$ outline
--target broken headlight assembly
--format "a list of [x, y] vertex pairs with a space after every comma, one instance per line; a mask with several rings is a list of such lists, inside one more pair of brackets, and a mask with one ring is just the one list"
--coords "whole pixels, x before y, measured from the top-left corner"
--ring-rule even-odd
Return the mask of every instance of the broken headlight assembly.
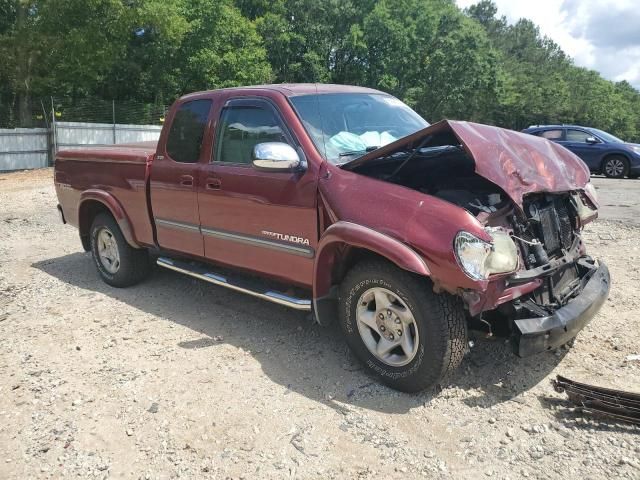
[[592, 183], [590, 181], [585, 187], [584, 192], [571, 192], [571, 199], [576, 212], [580, 220], [582, 226], [598, 217], [598, 213], [597, 206], [598, 198], [596, 190]]
[[467, 276], [475, 280], [485, 280], [492, 274], [507, 273], [515, 271], [518, 267], [519, 259], [517, 248], [509, 234], [503, 229], [489, 227], [484, 230], [491, 236], [492, 242], [487, 242], [468, 232], [462, 231], [457, 234], [454, 241], [454, 251], [458, 263]]
[[590, 182], [588, 182], [585, 186], [584, 190], [596, 204], [596, 205], [593, 206], [597, 209], [597, 204], [599, 201], [597, 191], [594, 185]]

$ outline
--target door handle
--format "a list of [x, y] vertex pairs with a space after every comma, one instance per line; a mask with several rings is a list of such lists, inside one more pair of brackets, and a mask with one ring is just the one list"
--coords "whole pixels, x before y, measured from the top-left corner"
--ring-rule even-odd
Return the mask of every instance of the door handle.
[[184, 175], [180, 176], [180, 184], [181, 186], [185, 186], [192, 187], [193, 185], [194, 180], [193, 176], [189, 175]]
[[217, 178], [208, 178], [206, 181], [206, 189], [211, 190], [219, 190], [221, 187], [222, 182], [221, 179]]

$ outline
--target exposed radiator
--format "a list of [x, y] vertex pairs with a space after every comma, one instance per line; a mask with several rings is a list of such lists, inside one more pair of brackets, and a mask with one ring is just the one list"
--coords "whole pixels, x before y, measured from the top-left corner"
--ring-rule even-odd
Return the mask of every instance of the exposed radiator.
[[571, 219], [569, 213], [566, 200], [561, 198], [556, 198], [547, 206], [539, 211], [540, 227], [540, 233], [546, 250], [549, 255], [558, 252], [561, 248], [568, 249], [572, 246], [574, 236]]

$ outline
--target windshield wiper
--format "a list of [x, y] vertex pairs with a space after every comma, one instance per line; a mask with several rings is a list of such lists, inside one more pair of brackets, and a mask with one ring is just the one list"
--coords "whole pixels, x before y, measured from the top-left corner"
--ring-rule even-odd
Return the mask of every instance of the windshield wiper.
[[433, 138], [433, 135], [427, 135], [422, 141], [409, 155], [385, 180], [389, 181], [398, 174], [407, 163]]
[[340, 153], [338, 157], [343, 157], [357, 155], [362, 155], [369, 152], [373, 151], [381, 147], [377, 146], [368, 146], [370, 147], [366, 147], [366, 149], [362, 150], [349, 151]]

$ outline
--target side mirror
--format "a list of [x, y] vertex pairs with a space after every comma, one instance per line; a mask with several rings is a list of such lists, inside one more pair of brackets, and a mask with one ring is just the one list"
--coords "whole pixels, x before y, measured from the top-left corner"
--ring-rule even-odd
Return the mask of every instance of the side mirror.
[[585, 140], [587, 144], [596, 144], [601, 142], [595, 137], [587, 137]]
[[280, 142], [267, 142], [254, 145], [252, 155], [252, 163], [255, 169], [266, 171], [277, 171], [284, 172], [296, 170], [301, 164], [300, 158], [297, 152], [288, 144]]

